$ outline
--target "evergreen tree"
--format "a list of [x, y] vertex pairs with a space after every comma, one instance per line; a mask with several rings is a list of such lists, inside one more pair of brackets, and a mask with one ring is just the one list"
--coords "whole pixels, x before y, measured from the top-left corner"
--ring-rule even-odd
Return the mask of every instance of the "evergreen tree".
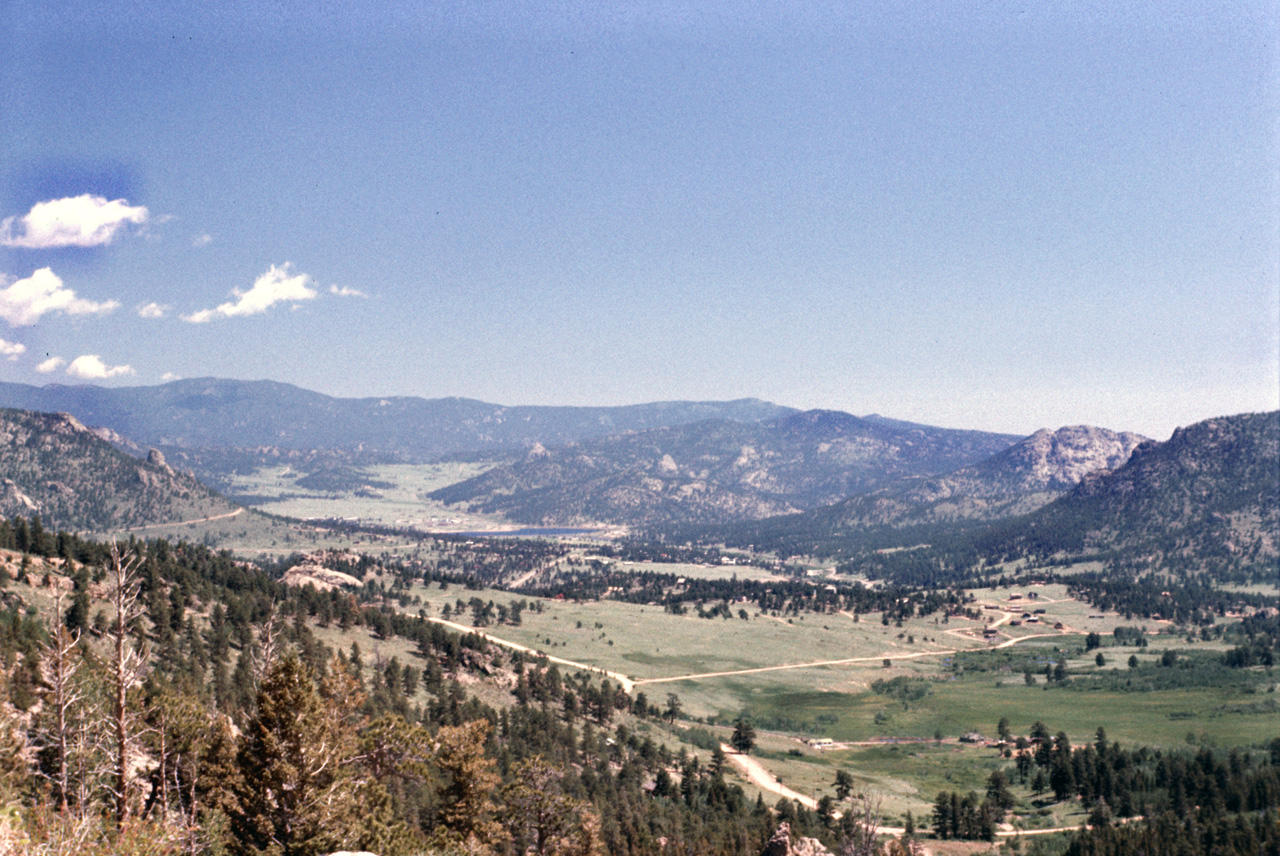
[[275, 660], [258, 690], [256, 712], [247, 724], [238, 758], [240, 774], [231, 824], [233, 850], [244, 855], [310, 856], [342, 849], [359, 839], [356, 784], [350, 773], [354, 742], [342, 723], [335, 720], [321, 700], [299, 658], [291, 650]]
[[755, 745], [756, 737], [755, 730], [748, 720], [740, 716], [735, 722], [735, 726], [731, 739], [731, 744], [736, 751], [742, 754], [749, 754]]

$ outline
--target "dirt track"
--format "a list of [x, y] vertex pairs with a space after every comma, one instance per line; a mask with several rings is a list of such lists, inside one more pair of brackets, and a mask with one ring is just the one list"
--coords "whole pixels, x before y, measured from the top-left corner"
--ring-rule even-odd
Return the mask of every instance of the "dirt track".
[[601, 674], [619, 682], [624, 691], [631, 693], [636, 683], [627, 676], [586, 664], [554, 656], [518, 643], [496, 637], [481, 630], [462, 624], [440, 618], [426, 616], [425, 620], [433, 622], [467, 634], [474, 634], [494, 644], [547, 659], [549, 661], [584, 671]]
[[146, 525], [137, 527], [133, 527], [124, 531], [138, 531], [159, 528], [209, 522], [220, 520], [233, 518], [243, 513], [245, 508], [238, 508], [231, 512], [198, 519]]

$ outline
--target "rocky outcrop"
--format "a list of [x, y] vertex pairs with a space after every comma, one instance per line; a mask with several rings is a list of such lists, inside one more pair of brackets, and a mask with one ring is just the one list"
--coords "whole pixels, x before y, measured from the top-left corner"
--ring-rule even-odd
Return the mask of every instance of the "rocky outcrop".
[[906, 479], [813, 513], [815, 519], [823, 518], [825, 527], [848, 530], [886, 526], [894, 527], [992, 519], [1030, 513], [1067, 493], [1092, 473], [1108, 472], [1122, 466], [1142, 443], [1150, 441], [1140, 435], [1090, 426], [1071, 426], [1052, 431], [1045, 428], [980, 462], [943, 475]]
[[175, 471], [168, 465], [162, 452], [152, 447], [147, 454], [147, 463], [162, 470], [171, 475], [175, 475]]
[[329, 591], [342, 586], [359, 587], [363, 584], [360, 580], [350, 575], [324, 567], [318, 564], [304, 563], [290, 568], [284, 575], [281, 581], [286, 585], [300, 587], [311, 585], [321, 591]]
[[816, 839], [804, 837], [793, 840], [788, 822], [781, 822], [760, 856], [832, 856], [831, 852]]

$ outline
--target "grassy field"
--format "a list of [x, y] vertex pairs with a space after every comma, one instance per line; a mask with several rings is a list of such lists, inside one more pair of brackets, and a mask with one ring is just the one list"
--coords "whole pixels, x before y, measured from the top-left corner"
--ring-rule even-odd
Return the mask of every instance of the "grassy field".
[[362, 491], [318, 491], [299, 486], [296, 481], [306, 474], [286, 465], [263, 468], [248, 476], [238, 476], [231, 479], [235, 492], [267, 499], [260, 507], [270, 513], [299, 518], [341, 518], [394, 526], [408, 526], [429, 531], [440, 531], [502, 528], [511, 525], [501, 517], [468, 513], [428, 499], [425, 495], [439, 488], [470, 478], [487, 470], [492, 464], [460, 462], [431, 464], [399, 464], [377, 465], [366, 468], [372, 481], [390, 483], [393, 487]]
[[[987, 590], [975, 592], [978, 604], [999, 605], [1001, 610], [982, 610], [982, 621], [930, 617], [907, 622], [901, 627], [882, 625], [877, 616], [805, 615], [784, 620], [747, 607], [748, 620], [671, 615], [658, 607], [613, 602], [543, 601], [543, 612], [525, 611], [521, 627], [489, 627], [486, 632], [568, 659], [630, 676], [651, 700], [661, 704], [667, 693], [677, 693], [688, 716], [725, 723], [744, 712], [762, 725], [796, 734], [860, 741], [888, 738], [931, 738], [938, 732], [951, 738], [974, 729], [991, 735], [1000, 717], [1009, 717], [1014, 731], [1025, 733], [1037, 719], [1079, 741], [1091, 739], [1100, 725], [1115, 739], [1131, 743], [1182, 744], [1189, 739], [1226, 745], [1255, 743], [1276, 735], [1275, 716], [1265, 702], [1275, 694], [1249, 694], [1227, 688], [1193, 688], [1155, 692], [1104, 690], [1082, 691], [1047, 685], [1039, 673], [1044, 666], [1064, 660], [1071, 674], [1085, 676], [1098, 671], [1093, 652], [1085, 652], [1084, 634], [1094, 630], [1103, 636], [1108, 669], [1126, 671], [1130, 653], [1149, 663], [1166, 647], [1188, 648], [1185, 639], [1173, 633], [1152, 636], [1149, 649], [1112, 646], [1114, 627], [1129, 624], [1117, 615], [1089, 618], [1100, 613], [1068, 597], [1064, 586], [1043, 586], [1032, 604], [1046, 610], [1040, 627], [997, 627], [1004, 635], [984, 642], [980, 631], [1025, 604], [1027, 591]], [[502, 604], [518, 598], [513, 593], [419, 586], [413, 591], [431, 604], [429, 614], [439, 616], [442, 605], [476, 597]], [[872, 682], [897, 677], [921, 679], [929, 690], [921, 700], [906, 703], [871, 691]], [[958, 676], [952, 671], [952, 649], [980, 658], [981, 668], [968, 668]], [[857, 657], [863, 662], [804, 665]], [[1027, 685], [1022, 670], [1035, 670], [1034, 685]], [[1192, 648], [1207, 650], [1221, 646], [1199, 643]], [[1051, 630], [1057, 620], [1066, 625], [1063, 632]], [[1152, 623], [1148, 631], [1168, 630]], [[468, 612], [454, 620], [469, 621]]]
[[773, 572], [753, 565], [718, 565], [642, 562], [625, 562], [617, 562], [619, 570], [631, 572], [652, 572], [660, 574], [670, 574], [691, 579], [730, 579], [735, 578], [744, 580], [771, 581], [785, 578]]
[[246, 509], [232, 516], [222, 516], [212, 519], [149, 526], [109, 533], [99, 533], [100, 537], [126, 539], [132, 534], [144, 539], [161, 537], [174, 541], [184, 540], [220, 549], [229, 549], [246, 558], [261, 558], [285, 556], [294, 553], [334, 548], [359, 549], [375, 553], [386, 551], [405, 551], [415, 549], [417, 542], [388, 536], [373, 536], [366, 534], [349, 535], [318, 528], [307, 523], [280, 520]]

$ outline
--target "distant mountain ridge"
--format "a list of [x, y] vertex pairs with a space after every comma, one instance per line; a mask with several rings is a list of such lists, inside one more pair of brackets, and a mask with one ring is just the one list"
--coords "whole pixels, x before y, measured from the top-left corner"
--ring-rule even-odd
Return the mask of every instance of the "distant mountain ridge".
[[1015, 436], [930, 427], [887, 420], [869, 420], [836, 411], [812, 410], [754, 423], [706, 422], [579, 442], [552, 449], [539, 448], [520, 461], [495, 468], [473, 479], [435, 491], [430, 497], [449, 503], [467, 502], [473, 510], [501, 513], [520, 522], [547, 524], [599, 522], [645, 526], [666, 524], [713, 523], [756, 519], [830, 503], [899, 477], [946, 471], [984, 459], [1021, 439]]
[[458, 453], [529, 448], [535, 444], [556, 445], [586, 438], [713, 419], [756, 421], [793, 413], [793, 409], [754, 399], [719, 402], [663, 402], [613, 407], [502, 406], [463, 398], [426, 399], [413, 397], [336, 398], [283, 383], [205, 378], [169, 382], [163, 385], [113, 388], [90, 386], [0, 384], [0, 405], [35, 411], [71, 413], [88, 426], [106, 428], [142, 446], [167, 447], [311, 450], [332, 450], [354, 453], [380, 452], [413, 460], [427, 460]]
[[194, 477], [173, 470], [159, 453], [152, 453], [146, 461], [123, 454], [68, 414], [4, 409], [0, 411], [0, 515], [39, 516], [47, 527], [86, 531], [102, 531], [204, 518], [233, 512], [237, 507], [199, 483]]

